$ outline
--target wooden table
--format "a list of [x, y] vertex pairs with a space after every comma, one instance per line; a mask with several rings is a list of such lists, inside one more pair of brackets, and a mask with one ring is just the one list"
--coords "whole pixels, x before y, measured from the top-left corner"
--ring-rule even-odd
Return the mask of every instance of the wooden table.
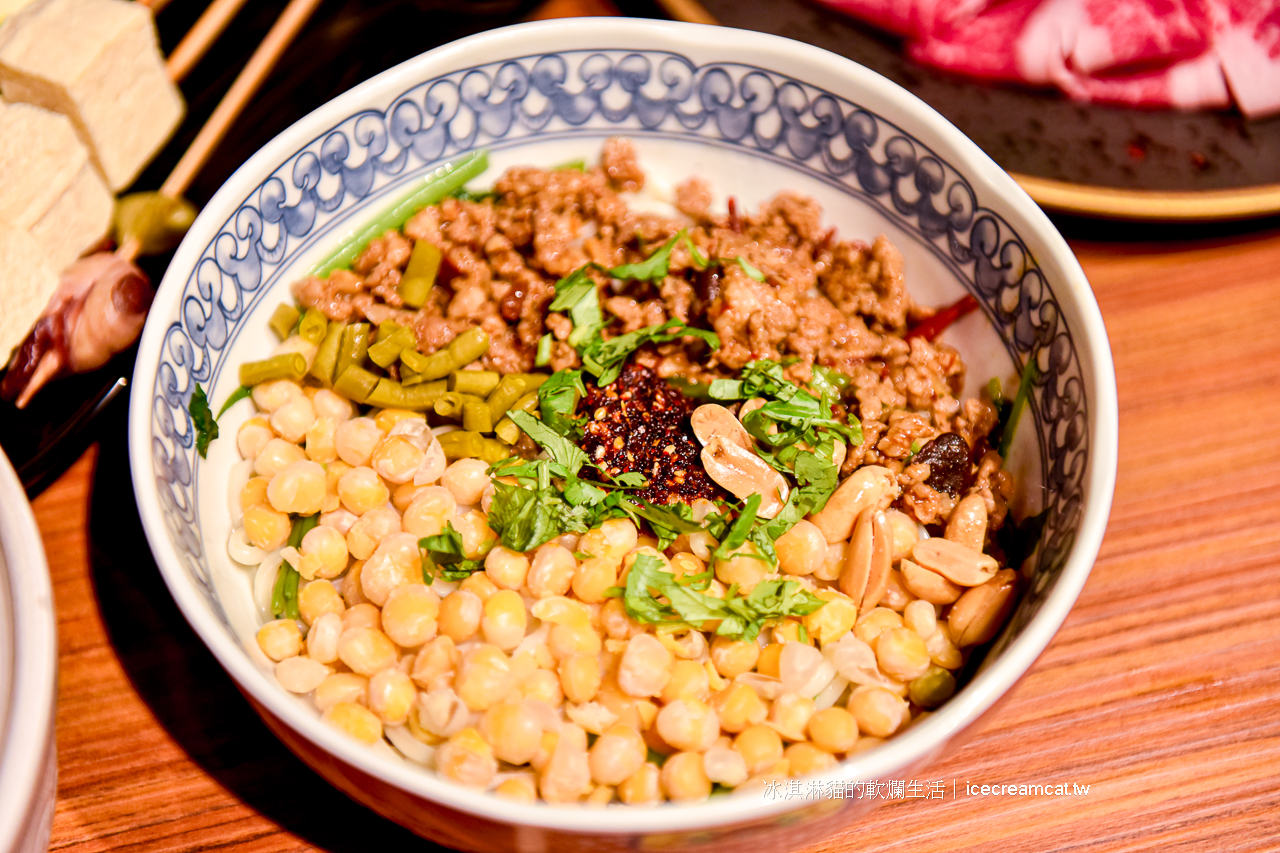
[[[929, 780], [955, 780], [962, 795], [956, 800], [908, 799], [888, 804], [815, 850], [976, 851], [1280, 850], [1280, 392], [1280, 231], [1226, 227], [1215, 237], [1163, 243], [1072, 241], [1098, 297], [1111, 337], [1120, 391], [1120, 475], [1109, 529], [1091, 580], [1055, 641], [984, 729], [927, 774]], [[288, 753], [265, 728], [181, 617], [153, 565], [133, 504], [121, 416], [80, 461], [34, 502], [50, 563], [58, 612], [61, 672], [57, 724], [60, 787], [51, 849], [71, 852], [236, 849], [362, 851], [423, 842], [347, 800]], [[964, 785], [1048, 782], [1088, 786], [1088, 793], [1070, 797], [964, 797]], [[582, 10], [588, 0], [557, 0], [552, 14]], [[1080, 228], [1077, 234], [1125, 235], [1125, 227]]]
[[[1173, 245], [1072, 242], [1094, 287], [1110, 333], [1120, 387], [1120, 474], [1108, 532], [1091, 579], [1059, 635], [989, 725], [928, 775], [932, 778], [989, 784], [1053, 781], [1090, 786], [1086, 796], [911, 799], [883, 806], [855, 827], [815, 849], [982, 851], [1266, 850], [1280, 847], [1280, 392], [1280, 231]], [[34, 503], [49, 558], [59, 619], [61, 678], [58, 712], [59, 799], [52, 841], [54, 850], [191, 850], [233, 845], [246, 850], [364, 850], [367, 843], [413, 842], [407, 832], [346, 801], [272, 738], [181, 617], [154, 569], [131, 498], [122, 428], [93, 449]]]

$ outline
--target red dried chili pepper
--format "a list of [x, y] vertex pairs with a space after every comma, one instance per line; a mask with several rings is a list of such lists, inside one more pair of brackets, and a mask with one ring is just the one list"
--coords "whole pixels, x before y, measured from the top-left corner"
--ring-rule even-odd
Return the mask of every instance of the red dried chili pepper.
[[909, 329], [905, 336], [906, 341], [918, 337], [933, 341], [952, 324], [961, 318], [977, 309], [980, 305], [972, 294], [967, 294], [951, 305], [941, 309], [934, 314]]

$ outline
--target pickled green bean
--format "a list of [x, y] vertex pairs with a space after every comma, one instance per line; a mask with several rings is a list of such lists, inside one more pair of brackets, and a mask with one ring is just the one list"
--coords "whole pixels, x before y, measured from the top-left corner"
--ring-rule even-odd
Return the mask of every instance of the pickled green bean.
[[487, 398], [487, 402], [490, 407], [492, 420], [499, 421], [511, 406], [527, 391], [521, 374], [508, 374], [502, 376], [498, 384]]
[[318, 346], [323, 340], [327, 330], [328, 319], [319, 309], [308, 308], [303, 316], [299, 325], [299, 336], [310, 343]]
[[335, 322], [329, 324], [323, 340], [320, 344], [309, 374], [314, 377], [326, 387], [331, 387], [336, 377], [336, 368], [346, 324]]
[[448, 386], [450, 391], [457, 391], [482, 397], [487, 397], [496, 387], [500, 380], [501, 375], [495, 371], [469, 370], [459, 370], [451, 373], [448, 378]]
[[390, 230], [398, 230], [420, 209], [438, 202], [485, 170], [488, 163], [488, 151], [478, 150], [467, 154], [438, 168], [425, 177], [425, 182], [403, 197], [369, 224], [346, 241], [330, 256], [311, 271], [311, 276], [324, 277], [336, 269], [349, 266], [360, 254], [371, 240]]
[[488, 405], [482, 400], [469, 401], [464, 402], [462, 410], [462, 423], [464, 430], [483, 433], [492, 432], [493, 423]]
[[488, 333], [480, 327], [473, 327], [459, 334], [448, 346], [448, 351], [455, 361], [455, 369], [460, 369], [483, 356], [488, 350], [490, 341]]
[[483, 404], [487, 405], [483, 399], [472, 395], [463, 394], [459, 392], [446, 392], [437, 399], [433, 408], [436, 414], [456, 420], [462, 417], [464, 406], [469, 403]]
[[523, 431], [508, 417], [503, 417], [494, 428], [494, 432], [498, 440], [510, 445], [514, 445]]
[[344, 332], [335, 370], [335, 375], [340, 378], [350, 366], [355, 366], [359, 367], [363, 365], [367, 352], [371, 330], [369, 324], [363, 323], [356, 323], [347, 326]]
[[412, 349], [405, 349], [400, 354], [401, 361], [415, 373], [427, 380], [444, 379], [454, 368], [454, 361], [448, 350], [440, 350], [427, 356]]
[[369, 347], [367, 354], [370, 361], [385, 369], [397, 360], [404, 350], [416, 346], [416, 336], [411, 328], [397, 327], [392, 333], [383, 335], [380, 327], [379, 340]]
[[251, 387], [266, 381], [288, 379], [296, 382], [300, 381], [307, 371], [306, 358], [299, 352], [280, 354], [261, 361], [247, 362], [240, 365], [239, 370], [240, 385]]
[[485, 448], [484, 437], [478, 433], [459, 430], [438, 435], [438, 439], [446, 456], [451, 459], [468, 458], [480, 458]]
[[408, 263], [397, 289], [398, 293], [405, 304], [413, 308], [421, 308], [429, 299], [437, 277], [442, 255], [438, 247], [423, 240], [418, 240], [414, 246]]
[[275, 310], [269, 322], [269, 326], [282, 342], [290, 336], [301, 315], [296, 308], [286, 303], [281, 303]]
[[351, 365], [340, 373], [333, 387], [334, 392], [358, 403], [365, 403], [381, 380], [378, 376], [357, 365]]
[[395, 408], [419, 411], [430, 409], [443, 394], [447, 393], [442, 382], [418, 384], [407, 388], [400, 383], [390, 379], [382, 379], [366, 400], [367, 404], [383, 408]]
[[484, 438], [482, 444], [480, 458], [491, 465], [508, 458], [512, 455], [512, 450], [501, 442], [494, 439]]

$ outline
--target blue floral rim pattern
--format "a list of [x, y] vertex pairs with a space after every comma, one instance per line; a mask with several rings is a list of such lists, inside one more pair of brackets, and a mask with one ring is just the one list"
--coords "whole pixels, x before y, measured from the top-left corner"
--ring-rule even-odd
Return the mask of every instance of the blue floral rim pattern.
[[532, 55], [464, 69], [423, 82], [393, 98], [385, 110], [358, 111], [302, 147], [245, 198], [204, 251], [184, 287], [179, 319], [167, 328], [152, 401], [151, 448], [166, 527], [196, 585], [230, 632], [230, 626], [215, 593], [198, 530], [194, 431], [186, 406], [197, 382], [209, 387], [246, 315], [287, 265], [350, 216], [364, 214], [361, 202], [436, 166], [441, 161], [478, 147], [503, 148], [556, 137], [611, 136], [678, 138], [766, 157], [840, 189], [887, 215], [945, 263], [981, 304], [1018, 366], [1035, 357], [1040, 373], [1028, 410], [1035, 420], [1048, 516], [1040, 547], [1036, 583], [1014, 616], [1015, 629], [1031, 619], [1051, 589], [1071, 549], [1082, 513], [1089, 458], [1089, 408], [1077, 346], [1051, 288], [1022, 239], [1000, 215], [980, 204], [974, 188], [954, 167], [898, 126], [842, 97], [765, 68], [737, 63], [698, 64], [673, 52], [599, 49]]

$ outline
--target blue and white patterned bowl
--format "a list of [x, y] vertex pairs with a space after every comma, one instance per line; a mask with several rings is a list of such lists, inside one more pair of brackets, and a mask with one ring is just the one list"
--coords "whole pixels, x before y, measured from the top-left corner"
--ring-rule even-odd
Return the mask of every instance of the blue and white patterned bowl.
[[[661, 188], [696, 174], [749, 209], [785, 188], [815, 196], [844, 237], [887, 234], [904, 253], [909, 287], [922, 302], [941, 305], [971, 292], [983, 307], [947, 333], [969, 363], [970, 396], [991, 376], [1014, 377], [1029, 356], [1038, 360], [1041, 377], [1009, 463], [1021, 483], [1022, 511], [1051, 511], [1031, 589], [981, 671], [949, 704], [884, 747], [856, 757], [820, 779], [822, 783], [909, 778], [1004, 695], [1046, 646], [1079, 593], [1099, 548], [1114, 486], [1117, 433], [1115, 381], [1106, 334], [1087, 281], [1063, 239], [1019, 187], [959, 131], [906, 91], [852, 62], [803, 44], [754, 32], [626, 19], [583, 19], [520, 25], [469, 38], [418, 57], [337, 98], [281, 134], [240, 169], [206, 207], [169, 266], [142, 338], [131, 396], [130, 451], [137, 499], [152, 550], [173, 595], [193, 627], [279, 735], [321, 773], [358, 800], [440, 843], [471, 850], [620, 849], [641, 844], [683, 849], [747, 840], [761, 848], [791, 848], [849, 822], [867, 800], [735, 797], [653, 810], [590, 810], [517, 805], [453, 786], [391, 755], [363, 747], [324, 725], [308, 706], [278, 688], [257, 646], [249, 577], [226, 557], [228, 469], [238, 460], [233, 439], [214, 441], [206, 461], [196, 457], [186, 403], [198, 382], [216, 406], [237, 386], [236, 366], [271, 349], [266, 320], [293, 280], [418, 176], [461, 153], [483, 146], [492, 151], [491, 175], [519, 163], [550, 165], [597, 155], [605, 138], [622, 134], [634, 140], [652, 184]], [[232, 437], [250, 407], [243, 402], [222, 419], [223, 434]]]

